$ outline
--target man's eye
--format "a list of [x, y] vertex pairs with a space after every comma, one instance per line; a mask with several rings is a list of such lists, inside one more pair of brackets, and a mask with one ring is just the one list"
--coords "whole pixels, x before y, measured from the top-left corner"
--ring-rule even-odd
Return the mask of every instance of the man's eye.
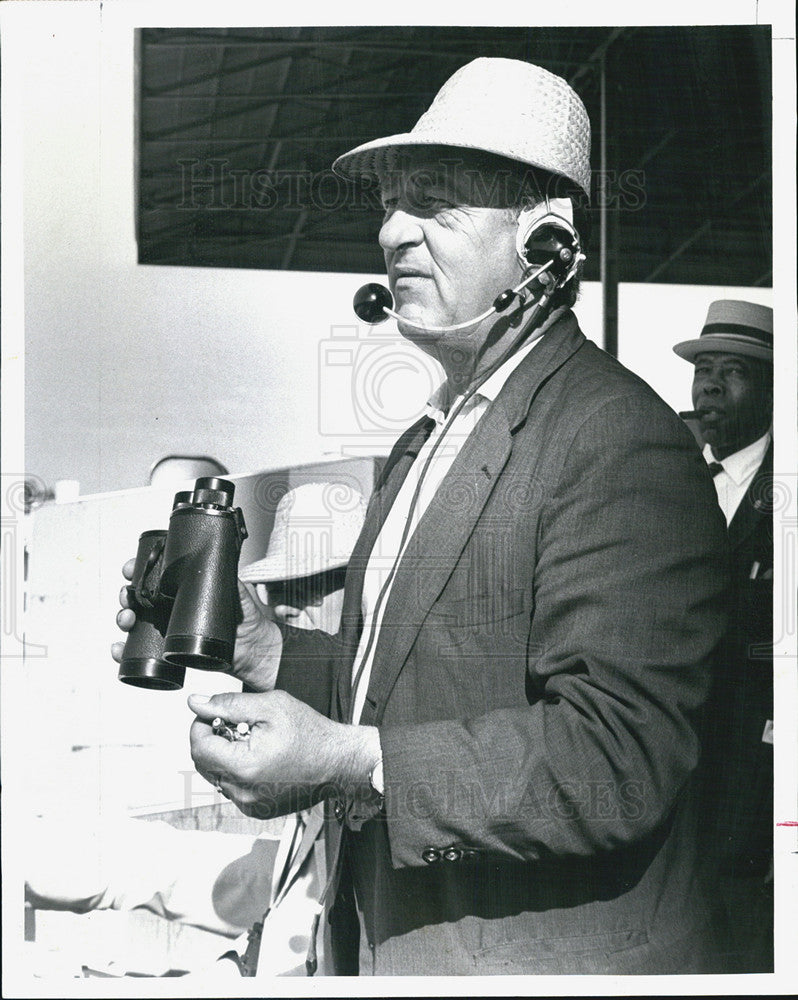
[[426, 209], [432, 204], [433, 200], [427, 192], [422, 190], [418, 190], [409, 195], [409, 201], [414, 208], [419, 209]]
[[432, 193], [427, 196], [427, 200], [430, 205], [433, 205], [438, 208], [449, 208], [453, 206], [453, 202], [449, 201], [443, 194]]
[[441, 193], [435, 190], [417, 190], [412, 196], [412, 202], [417, 209], [428, 211], [433, 210], [437, 211], [452, 207], [452, 202], [448, 201]]

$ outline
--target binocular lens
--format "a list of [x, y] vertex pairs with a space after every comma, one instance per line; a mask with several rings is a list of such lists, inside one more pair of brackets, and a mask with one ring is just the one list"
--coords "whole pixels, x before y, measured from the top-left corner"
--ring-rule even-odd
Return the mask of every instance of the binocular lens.
[[180, 690], [183, 686], [186, 668], [154, 658], [125, 658], [120, 667], [118, 677], [120, 681], [129, 685], [152, 690]]
[[232, 503], [235, 488], [233, 484], [226, 480], [213, 477], [197, 478], [193, 495], [193, 502], [197, 504], [212, 504], [228, 508]]
[[233, 644], [207, 636], [195, 635], [167, 635], [164, 645], [163, 656], [168, 663], [182, 668], [191, 667], [207, 670], [227, 670], [232, 661], [233, 651]]

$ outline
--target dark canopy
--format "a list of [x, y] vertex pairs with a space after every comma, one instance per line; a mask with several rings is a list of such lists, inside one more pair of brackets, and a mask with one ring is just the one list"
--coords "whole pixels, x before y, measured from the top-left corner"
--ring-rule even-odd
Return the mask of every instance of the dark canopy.
[[[477, 55], [502, 56], [531, 60], [568, 79], [583, 98], [593, 125], [594, 206], [608, 198], [608, 252], [617, 263], [617, 280], [752, 286], [772, 284], [770, 28], [720, 25], [716, 27], [532, 28], [374, 27], [179, 29], [144, 29], [139, 33], [138, 188], [139, 260], [146, 263], [379, 273], [383, 264], [375, 238], [380, 216], [372, 198], [346, 188], [328, 169], [336, 155], [367, 139], [408, 129], [454, 70]], [[599, 279], [599, 220], [596, 212], [586, 278]], [[606, 140], [604, 185], [599, 180], [602, 151], [602, 92]]]

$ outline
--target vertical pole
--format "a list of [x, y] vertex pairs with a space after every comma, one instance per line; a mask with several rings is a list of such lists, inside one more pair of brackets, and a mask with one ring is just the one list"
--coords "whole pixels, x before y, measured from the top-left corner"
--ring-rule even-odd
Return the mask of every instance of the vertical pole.
[[600, 221], [600, 273], [602, 288], [603, 324], [603, 344], [605, 351], [617, 357], [618, 349], [618, 207], [613, 197], [613, 190], [616, 180], [615, 173], [610, 174], [610, 162], [615, 162], [615, 157], [608, 156], [607, 127], [606, 53], [601, 56], [600, 69], [600, 95], [601, 99], [600, 126], [600, 176], [597, 192], [599, 199]]

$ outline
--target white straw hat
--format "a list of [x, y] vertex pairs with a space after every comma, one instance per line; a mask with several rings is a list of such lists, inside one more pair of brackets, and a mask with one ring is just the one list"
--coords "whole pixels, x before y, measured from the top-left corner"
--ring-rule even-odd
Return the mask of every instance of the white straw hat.
[[584, 104], [566, 81], [538, 66], [520, 60], [482, 57], [458, 69], [443, 86], [411, 132], [395, 135], [365, 143], [337, 158], [332, 168], [345, 178], [377, 173], [381, 169], [389, 169], [399, 148], [438, 145], [484, 151], [566, 177], [590, 195], [590, 124]]
[[348, 562], [364, 521], [366, 502], [359, 492], [347, 484], [329, 482], [303, 484], [282, 495], [275, 512], [275, 518], [265, 557], [241, 569], [238, 578], [247, 583], [271, 583], [308, 576], [345, 566]]
[[740, 300], [716, 300], [709, 307], [705, 323], [699, 338], [679, 343], [672, 348], [678, 356], [692, 362], [700, 352], [726, 352], [772, 361], [773, 357], [773, 312], [771, 307]]

